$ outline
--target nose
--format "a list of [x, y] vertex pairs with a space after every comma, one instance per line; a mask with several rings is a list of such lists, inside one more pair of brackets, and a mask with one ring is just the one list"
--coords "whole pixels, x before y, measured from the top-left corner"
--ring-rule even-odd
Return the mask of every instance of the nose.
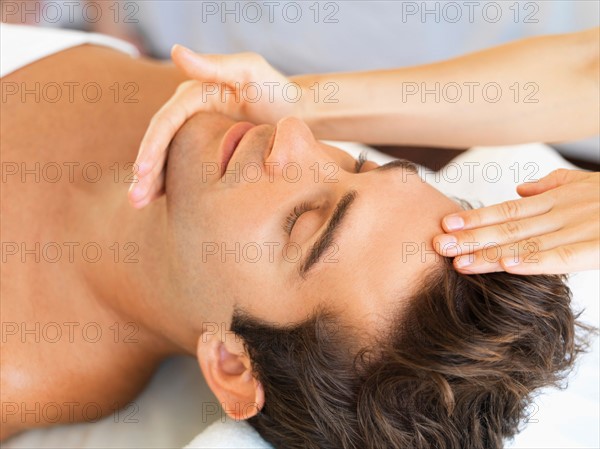
[[308, 165], [315, 162], [316, 141], [312, 133], [306, 124], [300, 119], [293, 117], [287, 117], [280, 119], [276, 126], [275, 138], [272, 149], [267, 161], [273, 163], [281, 169], [291, 163], [296, 163], [303, 167], [308, 161]]

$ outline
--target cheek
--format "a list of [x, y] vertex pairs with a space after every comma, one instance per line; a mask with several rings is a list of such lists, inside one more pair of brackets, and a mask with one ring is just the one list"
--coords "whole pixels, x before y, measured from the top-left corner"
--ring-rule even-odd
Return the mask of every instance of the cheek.
[[272, 278], [276, 273], [277, 252], [283, 243], [279, 237], [268, 231], [268, 224], [264, 218], [264, 212], [257, 211], [255, 207], [251, 208], [241, 206], [211, 211], [215, 219], [207, 219], [203, 235], [197, 234], [201, 241], [197, 242], [197, 246], [201, 245], [204, 259], [212, 274], [217, 275], [227, 283], [239, 283], [241, 287], [256, 289], [257, 280], [265, 278]]
[[[254, 184], [246, 184], [226, 190], [219, 195], [215, 195], [211, 203], [210, 216], [208, 221], [212, 231], [221, 237], [239, 241], [243, 243], [256, 242], [261, 244], [265, 242], [278, 242], [282, 244], [285, 236], [282, 229], [283, 221], [286, 214], [284, 206], [288, 192], [275, 183], [263, 182]], [[210, 217], [214, 218], [211, 223]]]

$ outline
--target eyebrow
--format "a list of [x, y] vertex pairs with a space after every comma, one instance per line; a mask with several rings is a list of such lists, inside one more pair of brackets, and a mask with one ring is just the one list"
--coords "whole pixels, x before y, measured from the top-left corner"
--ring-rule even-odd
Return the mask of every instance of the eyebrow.
[[[341, 226], [351, 207], [358, 195], [357, 190], [350, 190], [344, 194], [338, 202], [327, 224], [325, 229], [319, 236], [316, 241], [311, 247], [306, 258], [301, 264], [299, 269], [299, 273], [302, 279], [305, 280], [309, 271], [321, 258], [327, 249], [331, 246], [336, 245], [335, 240], [336, 233]], [[417, 165], [410, 161], [403, 159], [397, 159], [375, 168], [369, 172], [381, 172], [400, 169], [405, 170], [413, 174], [418, 174], [418, 169]]]
[[403, 169], [407, 171], [412, 174], [419, 174], [418, 165], [408, 160], [404, 159], [396, 159], [385, 164], [377, 167], [369, 171], [373, 172], [377, 171], [381, 172], [382, 171], [386, 171], [394, 169]]

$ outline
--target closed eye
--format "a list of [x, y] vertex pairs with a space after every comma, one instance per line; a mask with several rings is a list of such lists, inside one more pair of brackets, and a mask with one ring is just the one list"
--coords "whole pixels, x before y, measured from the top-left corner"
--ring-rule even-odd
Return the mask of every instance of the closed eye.
[[283, 226], [285, 232], [290, 236], [292, 231], [293, 227], [302, 214], [309, 211], [314, 210], [313, 204], [306, 202], [304, 202], [299, 205], [294, 207], [294, 208], [287, 217], [285, 222]]

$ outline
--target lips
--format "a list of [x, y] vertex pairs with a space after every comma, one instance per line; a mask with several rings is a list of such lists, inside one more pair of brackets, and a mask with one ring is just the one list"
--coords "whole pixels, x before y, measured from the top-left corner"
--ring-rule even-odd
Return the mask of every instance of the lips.
[[220, 153], [222, 156], [221, 163], [221, 177], [224, 175], [228, 165], [240, 141], [247, 132], [255, 126], [254, 124], [247, 122], [240, 122], [233, 125], [225, 134], [222, 141], [220, 149]]

